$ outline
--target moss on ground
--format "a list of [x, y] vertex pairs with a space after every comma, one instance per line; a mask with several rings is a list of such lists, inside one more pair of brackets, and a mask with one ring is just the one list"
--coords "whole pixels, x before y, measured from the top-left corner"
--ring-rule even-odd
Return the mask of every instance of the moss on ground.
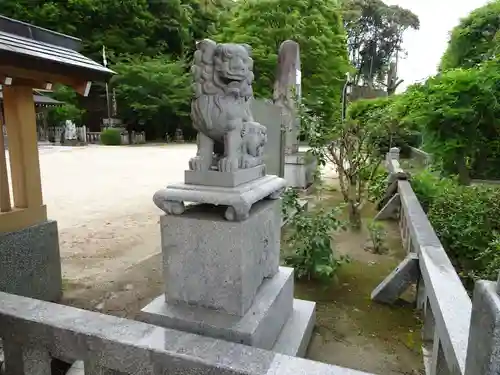
[[[312, 359], [374, 373], [393, 374], [422, 374], [421, 334], [421, 323], [410, 300], [414, 297], [414, 291], [410, 290], [400, 302], [393, 307], [372, 302], [370, 296], [371, 292], [399, 263], [406, 256], [401, 243], [397, 222], [383, 222], [387, 233], [386, 246], [390, 249], [386, 254], [378, 255], [363, 250], [363, 244], [369, 238], [365, 227], [359, 232], [350, 231], [335, 237], [334, 251], [348, 255], [353, 259], [341, 267], [334, 281], [327, 285], [312, 281], [295, 281], [295, 298], [317, 301], [315, 334], [309, 348], [308, 357]], [[315, 195], [310, 203], [310, 209], [334, 207], [342, 205], [342, 197], [337, 189], [324, 185], [320, 193]], [[376, 215], [374, 205], [368, 204], [363, 208], [362, 217], [365, 223]], [[292, 250], [286, 246], [288, 228], [284, 233], [282, 239], [282, 249], [288, 253]], [[348, 219], [344, 211], [342, 218]]]

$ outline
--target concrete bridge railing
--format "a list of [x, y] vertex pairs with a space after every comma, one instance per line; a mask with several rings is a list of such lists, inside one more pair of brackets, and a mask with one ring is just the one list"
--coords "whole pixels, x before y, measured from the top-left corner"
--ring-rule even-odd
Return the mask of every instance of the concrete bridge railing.
[[207, 374], [230, 375], [370, 375], [362, 372], [284, 355], [251, 347], [174, 330], [166, 329], [143, 323], [65, 306], [0, 292], [0, 337], [3, 341], [5, 356], [5, 373], [20, 375], [49, 375], [51, 371], [51, 362], [54, 357], [69, 363], [79, 360], [84, 360], [85, 375], [125, 373], [129, 374], [168, 375], [203, 375]]
[[376, 219], [396, 218], [399, 222], [403, 245], [409, 256], [372, 292], [372, 298], [378, 302], [392, 303], [412, 284], [417, 284], [417, 308], [422, 311], [424, 324], [422, 329], [423, 353], [426, 374], [439, 375], [487, 375], [500, 374], [500, 300], [497, 290], [497, 283], [490, 281], [480, 281], [476, 284], [472, 302], [447, 254], [426, 215], [412, 188], [407, 176], [401, 168], [399, 162], [399, 150], [391, 149], [387, 156], [386, 163], [389, 174], [387, 192], [383, 206]]

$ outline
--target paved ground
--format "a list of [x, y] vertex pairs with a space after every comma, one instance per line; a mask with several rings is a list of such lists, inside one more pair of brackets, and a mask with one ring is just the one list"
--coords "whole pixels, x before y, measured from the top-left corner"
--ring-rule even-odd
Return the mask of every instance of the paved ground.
[[89, 146], [81, 147], [40, 146], [40, 159], [44, 200], [47, 205], [49, 217], [58, 221], [59, 226], [62, 263], [64, 278], [70, 281], [91, 277], [108, 279], [108, 272], [119, 272], [159, 252], [160, 244], [158, 221], [161, 211], [152, 203], [152, 197], [155, 192], [169, 183], [181, 180], [189, 159], [195, 152], [195, 146], [190, 144], [177, 145], [123, 147]]

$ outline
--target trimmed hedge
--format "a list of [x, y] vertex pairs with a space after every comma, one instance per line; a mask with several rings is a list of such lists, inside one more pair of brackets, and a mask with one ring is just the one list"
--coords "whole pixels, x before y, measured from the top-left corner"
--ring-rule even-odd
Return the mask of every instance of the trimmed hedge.
[[111, 128], [110, 128], [103, 130], [101, 133], [101, 143], [104, 145], [121, 145], [121, 134], [120, 130]]

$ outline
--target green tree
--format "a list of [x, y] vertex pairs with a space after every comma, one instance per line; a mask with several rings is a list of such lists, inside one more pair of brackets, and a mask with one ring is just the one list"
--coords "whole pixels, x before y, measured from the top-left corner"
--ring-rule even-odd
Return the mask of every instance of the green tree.
[[152, 56], [165, 53], [178, 57], [183, 56], [185, 52], [194, 49], [194, 43], [197, 38], [205, 37], [207, 33], [217, 21], [218, 15], [225, 10], [227, 4], [221, 0], [213, 0], [213, 5], [207, 7], [204, 0], [152, 0], [71, 0], [67, 1], [49, 0], [2, 0], [2, 15], [14, 18], [66, 34], [81, 38], [83, 42], [83, 54], [100, 61], [103, 44], [108, 50], [110, 62], [123, 55], [139, 55]]
[[433, 160], [441, 166], [442, 171], [446, 174], [458, 174], [461, 184], [468, 184], [476, 171], [483, 169], [485, 163], [499, 158], [500, 152], [498, 117], [500, 119], [500, 107], [498, 100], [500, 93], [500, 65], [496, 60], [481, 64], [478, 68], [449, 70], [429, 79], [425, 83], [414, 87], [406, 101], [413, 101], [412, 105], [405, 117], [406, 121], [417, 125], [422, 129], [427, 150], [433, 154]]
[[442, 57], [440, 64], [440, 70], [442, 71], [459, 67], [468, 68], [476, 66], [483, 61], [487, 60], [497, 55], [500, 51], [500, 1], [495, 0], [475, 10], [465, 18], [461, 20], [459, 25], [452, 30], [447, 49]]
[[325, 125], [340, 118], [340, 97], [346, 73], [349, 69], [347, 55], [345, 33], [343, 29], [338, 3], [334, 0], [247, 0], [236, 2], [231, 13], [230, 20], [214, 38], [217, 42], [226, 42], [247, 43], [252, 47], [253, 53], [255, 78], [254, 92], [257, 97], [271, 98], [277, 64], [277, 55], [280, 44], [289, 38], [299, 43], [301, 53], [302, 87], [303, 102], [317, 115], [321, 117]]
[[394, 71], [389, 74], [391, 61], [400, 53], [404, 52], [402, 45], [403, 34], [407, 29], [419, 29], [419, 19], [415, 14], [408, 10], [395, 5], [391, 6], [386, 5], [382, 0], [343, 0], [343, 14], [344, 24], [348, 37], [349, 59], [356, 69], [354, 80], [355, 84], [362, 82], [371, 87], [376, 83], [385, 85], [390, 93], [394, 92], [398, 84], [397, 78]]
[[185, 136], [190, 130], [189, 107], [191, 92], [190, 84], [191, 78], [187, 72], [185, 63], [180, 60], [174, 60], [167, 56], [159, 56], [154, 58], [145, 57], [128, 59], [113, 66], [118, 74], [112, 79], [111, 86], [116, 89], [117, 100], [121, 107], [120, 113], [126, 123], [135, 125], [136, 130], [146, 130], [148, 138], [153, 139], [163, 138], [166, 132], [173, 135], [177, 127], [183, 128]]
[[78, 103], [78, 94], [71, 88], [61, 85], [59, 85], [54, 89], [53, 98], [64, 103], [60, 106], [50, 108], [47, 113], [47, 119], [49, 124], [55, 126], [63, 126], [65, 120], [71, 120], [78, 125], [81, 125], [82, 117], [86, 110], [81, 109]]

